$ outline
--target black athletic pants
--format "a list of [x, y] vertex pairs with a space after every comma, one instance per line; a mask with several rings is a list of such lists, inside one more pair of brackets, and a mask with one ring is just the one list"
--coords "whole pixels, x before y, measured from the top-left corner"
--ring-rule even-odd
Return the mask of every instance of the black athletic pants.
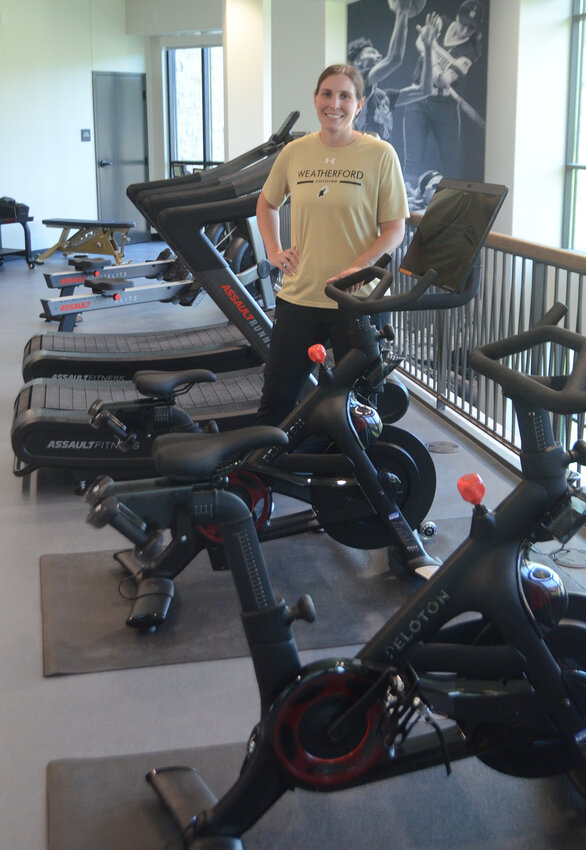
[[296, 305], [277, 297], [268, 359], [265, 369], [263, 390], [256, 423], [278, 426], [291, 411], [297, 402], [304, 385], [315, 364], [308, 358], [307, 351], [312, 344], [331, 342], [336, 363], [350, 348], [347, 316], [338, 309], [307, 307]]

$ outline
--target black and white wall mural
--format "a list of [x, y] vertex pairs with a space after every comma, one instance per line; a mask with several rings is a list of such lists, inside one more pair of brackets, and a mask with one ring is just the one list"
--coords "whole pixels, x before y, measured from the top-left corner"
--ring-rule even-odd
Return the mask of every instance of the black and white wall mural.
[[359, 68], [365, 80], [365, 103], [356, 125], [358, 129], [375, 132], [394, 146], [401, 160], [412, 210], [425, 208], [441, 176], [470, 180], [483, 180], [484, 170], [489, 0], [359, 0], [348, 6], [348, 61]]

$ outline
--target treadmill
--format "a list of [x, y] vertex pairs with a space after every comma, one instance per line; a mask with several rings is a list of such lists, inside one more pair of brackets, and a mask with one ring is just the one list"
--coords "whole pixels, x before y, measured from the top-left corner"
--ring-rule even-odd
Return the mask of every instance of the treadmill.
[[[215, 297], [214, 286], [205, 275], [200, 277], [192, 267], [195, 283], [207, 291], [230, 321], [208, 328], [194, 328], [145, 334], [69, 334], [52, 332], [34, 335], [26, 344], [23, 356], [22, 373], [25, 381], [54, 377], [89, 380], [128, 380], [139, 368], [174, 370], [203, 367], [219, 372], [248, 368], [265, 363], [267, 348], [265, 344], [258, 345], [257, 334], [249, 332], [250, 324], [243, 319], [243, 312], [231, 309], [226, 297]], [[185, 227], [191, 240], [196, 236], [196, 228], [208, 223], [194, 220], [190, 210], [201, 198], [221, 200], [247, 198], [243, 205], [232, 208], [224, 207], [220, 221], [254, 218], [258, 194], [280, 149], [293, 138], [291, 130], [300, 113], [292, 112], [282, 126], [267, 142], [240, 156], [211, 170], [171, 179], [130, 185], [126, 193], [143, 215], [172, 248], [180, 259], [185, 261], [182, 248], [160, 220], [160, 213], [168, 208], [187, 209]], [[256, 320], [269, 334], [271, 324], [261, 307], [252, 299], [246, 299], [247, 308], [257, 316]]]

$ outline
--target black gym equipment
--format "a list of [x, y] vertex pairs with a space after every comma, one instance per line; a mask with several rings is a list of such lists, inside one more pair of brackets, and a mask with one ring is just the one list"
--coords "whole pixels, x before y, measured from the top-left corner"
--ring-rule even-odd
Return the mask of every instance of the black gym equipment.
[[[204, 229], [208, 223], [203, 216], [191, 214], [187, 238], [190, 243], [207, 243], [217, 258], [221, 271], [213, 278], [203, 266], [198, 266], [197, 250], [190, 266], [195, 285], [208, 293], [227, 317], [224, 345], [222, 325], [216, 325], [220, 342], [211, 347], [198, 339], [201, 329], [196, 327], [182, 330], [138, 334], [74, 334], [46, 333], [33, 336], [25, 346], [22, 369], [24, 380], [62, 375], [72, 378], [94, 375], [96, 380], [118, 380], [130, 378], [137, 368], [170, 369], [195, 368], [206, 365], [217, 371], [249, 367], [266, 361], [271, 322], [261, 305], [252, 297], [217, 249], [209, 242]], [[247, 194], [242, 197], [217, 202], [213, 209], [219, 219], [232, 211], [246, 219], [255, 215], [257, 194]], [[80, 301], [73, 295], [73, 312], [83, 312]], [[201, 204], [194, 208], [201, 212], [213, 205]], [[103, 300], [102, 294], [96, 294], [95, 301]]]
[[[260, 541], [276, 539], [320, 528], [342, 544], [361, 549], [391, 547], [394, 559], [410, 572], [437, 566], [423, 548], [415, 530], [427, 515], [435, 494], [435, 467], [427, 449], [413, 434], [392, 425], [384, 425], [367, 400], [384, 387], [385, 403], [395, 402], [397, 419], [407, 409], [408, 399], [406, 388], [396, 379], [388, 380], [388, 373], [396, 364], [394, 357], [380, 358], [379, 334], [364, 316], [353, 321], [354, 348], [332, 370], [324, 365], [325, 351], [320, 345], [313, 354], [320, 364], [318, 384], [280, 425], [289, 439], [282, 449], [255, 451], [226, 472], [229, 489], [243, 497], [253, 512]], [[116, 559], [136, 582], [135, 599], [127, 624], [140, 629], [153, 629], [164, 623], [174, 592], [174, 580], [202, 549], [207, 549], [214, 569], [225, 569], [224, 540], [212, 522], [203, 529], [191, 514], [190, 466], [181, 464], [181, 441], [177, 445], [177, 471], [165, 479], [153, 478], [123, 483], [101, 476], [89, 489], [85, 498], [93, 506], [87, 520], [99, 528], [109, 523], [134, 544], [134, 549], [118, 553]], [[273, 495], [278, 493], [296, 499], [303, 507], [279, 516], [273, 515]], [[180, 435], [169, 433], [156, 439], [151, 464], [156, 475], [159, 451], [164, 450], [167, 438], [175, 444]], [[209, 439], [213, 450], [213, 431], [181, 435], [188, 455], [193, 438], [202, 443]], [[327, 449], [322, 452], [303, 451], [310, 437], [327, 434]], [[100, 405], [93, 414], [106, 427], [112, 423], [109, 412]], [[132, 452], [133, 438], [126, 429], [118, 437], [127, 436], [127, 449]], [[114, 437], [120, 423], [116, 420], [111, 432]]]
[[[92, 478], [100, 472], [128, 478], [149, 475], [153, 473], [152, 442], [158, 434], [175, 430], [186, 433], [214, 419], [222, 429], [251, 423], [258, 406], [262, 381], [261, 373], [253, 371], [222, 375], [216, 383], [209, 373], [205, 383], [200, 370], [194, 376], [188, 371], [172, 374], [138, 374], [136, 384], [34, 380], [26, 384], [17, 397], [12, 428], [12, 442], [15, 455], [14, 474], [25, 475], [42, 466], [68, 468], [76, 471], [80, 479]], [[480, 249], [504, 197], [505, 187], [445, 180], [436, 191], [436, 202], [428, 207], [404, 261], [409, 289], [392, 297], [393, 309], [451, 309], [469, 301], [478, 291], [481, 278]], [[451, 251], [465, 254], [464, 266], [458, 268], [459, 278], [450, 280], [445, 274], [442, 241], [437, 263], [443, 286], [436, 296], [426, 292], [430, 277], [420, 277], [421, 267], [412, 265], [419, 262], [421, 238], [417, 233], [434, 233], [437, 212], [440, 216], [439, 233], [450, 234]], [[365, 320], [356, 339], [357, 346], [349, 368], [333, 370], [336, 392], [346, 398], [355, 382], [372, 367], [379, 368], [380, 351], [374, 331]], [[396, 383], [390, 382], [378, 405], [384, 421], [394, 422], [403, 415], [407, 407], [402, 391], [397, 400]], [[224, 261], [205, 236], [200, 236], [193, 250], [201, 248], [201, 267], [210, 268], [214, 262], [221, 266]], [[90, 407], [99, 424], [112, 424], [116, 430], [97, 432], [93, 429], [87, 412]], [[194, 208], [194, 214], [213, 221], [213, 203]], [[236, 297], [246, 319], [255, 320], [247, 306]], [[446, 197], [453, 210], [454, 229], [445, 211]], [[327, 395], [328, 377], [323, 377], [321, 396]], [[206, 272], [213, 278], [222, 272], [222, 267]], [[331, 424], [325, 417], [321, 425], [326, 434]], [[319, 433], [319, 421], [315, 418], [311, 427]], [[218, 204], [216, 221], [225, 205]], [[369, 310], [369, 301], [365, 300], [365, 316]], [[230, 203], [242, 204], [245, 198]], [[96, 410], [96, 399], [102, 401]]]
[[[29, 269], [34, 269], [36, 264], [31, 247], [31, 237], [29, 223], [35, 219], [29, 215], [29, 206], [23, 203], [18, 203], [15, 199], [5, 196], [0, 197], [0, 267], [2, 266], [6, 257], [23, 257], [26, 261]], [[2, 225], [10, 225], [16, 223], [20, 224], [23, 231], [24, 249], [8, 248], [2, 248]]]
[[[234, 341], [226, 344], [225, 340], [194, 353], [187, 347], [170, 356], [165, 352], [157, 359], [129, 348], [125, 361], [116, 361], [132, 375], [139, 368], [193, 369], [202, 362], [218, 371], [229, 368], [236, 354], [238, 374], [227, 372], [222, 375], [221, 387], [198, 388], [195, 401], [198, 417], [206, 418], [206, 408], [221, 418], [220, 406], [224, 403], [227, 414], [252, 418], [257, 407], [261, 389], [260, 366], [267, 358], [272, 324], [258, 303], [240, 283], [223, 258], [205, 235], [204, 225], [223, 219], [228, 205], [237, 220], [255, 213], [256, 195], [194, 206], [190, 218], [192, 225], [185, 237], [189, 243], [187, 260], [191, 269], [200, 268], [196, 278], [211, 294], [222, 301], [224, 312], [241, 331], [249, 343], [246, 347]], [[64, 380], [37, 378], [27, 382], [16, 398], [12, 435], [17, 462], [14, 473], [22, 475], [39, 466], [79, 466], [80, 459], [87, 469], [100, 470], [102, 462], [121, 454], [112, 441], [96, 440], [95, 434], [88, 434], [87, 408], [98, 397], [125, 400], [138, 398], [137, 390], [125, 380]], [[88, 377], [93, 376], [100, 361], [87, 354], [83, 362]], [[252, 369], [253, 387], [241, 373]], [[166, 431], [170, 423], [163, 412], [162, 425]], [[144, 336], [145, 342], [152, 343], [151, 334]], [[182, 334], [189, 346], [192, 337]], [[221, 326], [210, 330], [221, 334]], [[230, 420], [231, 428], [239, 423]]]
[[[210, 231], [214, 225], [224, 225], [226, 219], [235, 220], [249, 235], [254, 257], [252, 271], [236, 265], [230, 256], [223, 264], [224, 272], [212, 280], [203, 267], [187, 263], [194, 279], [191, 286], [208, 292], [234, 326], [217, 326], [214, 343], [198, 339], [199, 328], [178, 331], [175, 346], [175, 334], [169, 332], [134, 335], [91, 334], [62, 336], [54, 333], [37, 334], [29, 340], [24, 350], [22, 371], [25, 381], [55, 376], [78, 377], [111, 380], [131, 377], [136, 368], [183, 369], [206, 365], [217, 372], [257, 366], [266, 359], [266, 342], [259, 342], [260, 327], [267, 333], [271, 324], [262, 307], [247, 289], [258, 279], [257, 264], [261, 258], [261, 243], [252, 224], [246, 222], [255, 217], [257, 196], [279, 150], [292, 138], [291, 129], [300, 113], [291, 113], [286, 122], [266, 143], [212, 170], [167, 180], [131, 185], [126, 192], [153, 227], [167, 242], [169, 234], [159, 220], [159, 212], [173, 205], [177, 209], [196, 204], [198, 199], [226, 201], [221, 213], [211, 225], [187, 212], [184, 240], [174, 244], [174, 252], [184, 263], [183, 247], [196, 239], [209, 241], [220, 258], [216, 240]], [[104, 301], [111, 307], [116, 303], [110, 299], [105, 284], [106, 295], [97, 292], [94, 298], [73, 299], [44, 307], [51, 317], [63, 307], [73, 314], [84, 310], [75, 308], [87, 300], [89, 309], [103, 308]], [[273, 306], [267, 279], [261, 278], [260, 288], [266, 309]], [[244, 302], [255, 318], [249, 322], [234, 305], [234, 299]], [[174, 286], [171, 291], [181, 297], [186, 291]], [[72, 330], [73, 318], [67, 317], [65, 330]], [[130, 266], [126, 273], [115, 276], [126, 281]], [[97, 280], [112, 273], [102, 271]], [[147, 298], [156, 293], [151, 289], [146, 292]], [[222, 283], [229, 283], [228, 290], [220, 288]], [[118, 293], [122, 301], [122, 286], [120, 282]], [[132, 299], [132, 292], [126, 292], [125, 297]], [[198, 233], [198, 228], [205, 228], [205, 234]]]
[[[337, 657], [301, 664], [291, 624], [299, 618], [311, 623], [317, 615], [308, 595], [290, 606], [275, 594], [249, 508], [234, 492], [224, 488], [226, 472], [246, 452], [283, 452], [287, 439], [281, 430], [265, 427], [185, 438], [162, 438], [156, 449], [160, 474], [169, 479], [188, 478], [191, 483], [190, 509], [196, 524], [218, 524], [240, 603], [242, 621], [259, 690], [260, 717], [249, 738], [242, 768], [227, 792], [219, 800], [196, 769], [178, 764], [153, 768], [146, 776], [177, 828], [177, 839], [185, 850], [242, 850], [241, 838], [284, 793], [299, 788], [320, 793], [346, 789], [443, 764], [449, 776], [452, 761], [474, 756], [501, 773], [528, 778], [568, 773], [579, 792], [586, 796], [586, 595], [564, 592], [560, 578], [522, 570], [526, 540], [558, 539], [564, 544], [586, 520], [585, 492], [575, 489], [567, 471], [571, 464], [586, 464], [586, 444], [581, 440], [569, 451], [554, 440], [550, 412], [570, 414], [586, 411], [586, 338], [556, 326], [566, 309], [556, 304], [538, 326], [513, 338], [489, 344], [471, 353], [472, 368], [497, 382], [514, 403], [521, 438], [523, 479], [494, 511], [483, 504], [484, 486], [478, 476], [466, 476], [458, 482], [462, 496], [473, 505], [469, 536], [425, 584], [421, 586], [353, 658]], [[555, 346], [567, 368], [562, 375], [538, 380], [515, 371], [510, 364], [529, 362], [525, 353], [538, 345]]]

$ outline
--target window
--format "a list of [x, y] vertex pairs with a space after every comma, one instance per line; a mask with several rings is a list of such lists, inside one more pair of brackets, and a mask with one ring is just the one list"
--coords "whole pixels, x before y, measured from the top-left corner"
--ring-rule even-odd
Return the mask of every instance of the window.
[[171, 176], [212, 167], [224, 161], [224, 105], [223, 82], [223, 47], [176, 48], [167, 50], [167, 63], [170, 159]]
[[569, 117], [566, 162], [563, 233], [563, 247], [586, 253], [586, 50], [586, 0], [573, 0], [572, 21], [572, 36], [570, 58]]

